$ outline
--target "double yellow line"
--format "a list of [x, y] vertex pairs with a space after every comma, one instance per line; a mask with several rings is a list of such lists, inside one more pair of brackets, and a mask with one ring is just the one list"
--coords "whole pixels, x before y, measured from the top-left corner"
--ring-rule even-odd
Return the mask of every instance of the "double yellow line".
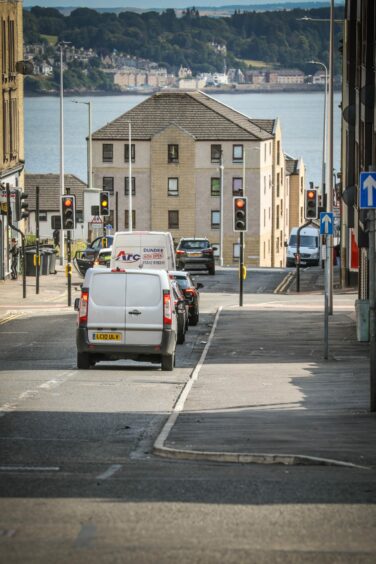
[[8, 322], [13, 320], [24, 316], [25, 314], [22, 312], [18, 313], [11, 313], [5, 316], [6, 317], [0, 320], [0, 325], [3, 325]]

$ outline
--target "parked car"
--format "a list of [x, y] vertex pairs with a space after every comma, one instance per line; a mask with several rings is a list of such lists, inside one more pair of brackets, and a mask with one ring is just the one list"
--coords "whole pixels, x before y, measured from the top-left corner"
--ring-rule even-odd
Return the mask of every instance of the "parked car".
[[[103, 237], [98, 237], [91, 242], [85, 249], [81, 251], [77, 251], [73, 259], [73, 263], [78, 273], [84, 278], [86, 271], [94, 266], [94, 262], [99, 252], [103, 248], [107, 249], [111, 247], [113, 242], [113, 236], [107, 236]], [[106, 241], [106, 246], [103, 245], [104, 241]]]
[[94, 268], [99, 267], [104, 267], [109, 268], [110, 266], [111, 260], [111, 256], [112, 248], [110, 247], [108, 248], [104, 248], [100, 249], [94, 261], [93, 266]]
[[181, 290], [179, 286], [175, 280], [171, 279], [172, 286], [174, 298], [174, 302], [177, 318], [177, 344], [183, 344], [185, 341], [185, 334], [188, 329], [189, 325], [189, 307]]
[[163, 370], [172, 371], [174, 366], [177, 335], [177, 316], [174, 305], [174, 296], [171, 280], [165, 270], [127, 270], [91, 269], [87, 271], [82, 287], [81, 298], [75, 299], [75, 308], [78, 312], [76, 339], [77, 351], [77, 365], [79, 369], [88, 369], [98, 361], [105, 360], [131, 359], [137, 361], [160, 362]]
[[200, 298], [199, 289], [203, 288], [203, 283], [196, 283], [188, 272], [178, 271], [170, 271], [169, 274], [173, 279], [175, 279], [181, 290], [184, 295], [186, 301], [188, 305], [188, 311], [189, 325], [196, 326], [199, 320], [199, 300]]
[[207, 269], [210, 275], [215, 275], [215, 262], [214, 251], [218, 249], [211, 245], [208, 239], [204, 238], [181, 238], [176, 249], [176, 254], [177, 270], [194, 270]]

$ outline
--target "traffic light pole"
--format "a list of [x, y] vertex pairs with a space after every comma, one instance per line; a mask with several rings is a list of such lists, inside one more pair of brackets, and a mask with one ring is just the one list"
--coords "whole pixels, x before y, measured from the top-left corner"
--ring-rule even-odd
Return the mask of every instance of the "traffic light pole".
[[68, 306], [71, 306], [71, 295], [72, 291], [71, 286], [71, 271], [72, 273], [71, 266], [71, 232], [69, 229], [67, 232], [67, 274], [68, 296]]
[[312, 221], [309, 221], [304, 224], [298, 228], [297, 233], [297, 247], [295, 260], [296, 264], [296, 292], [300, 293], [300, 234], [302, 229], [312, 224]]
[[26, 266], [25, 243], [25, 236], [22, 231], [12, 224], [12, 215], [10, 203], [10, 186], [8, 182], [6, 185], [7, 211], [8, 224], [13, 230], [17, 232], [21, 235], [22, 245], [22, 259], [23, 271], [22, 275], [23, 289], [23, 298], [26, 298]]
[[243, 306], [243, 281], [244, 259], [244, 233], [242, 230], [240, 233], [240, 257], [239, 284], [239, 306]]

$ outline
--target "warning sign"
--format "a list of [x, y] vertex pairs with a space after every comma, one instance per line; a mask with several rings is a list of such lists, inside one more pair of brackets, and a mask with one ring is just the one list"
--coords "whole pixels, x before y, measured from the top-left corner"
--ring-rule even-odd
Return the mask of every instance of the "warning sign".
[[93, 216], [91, 222], [89, 222], [93, 225], [102, 225], [103, 222], [100, 216]]

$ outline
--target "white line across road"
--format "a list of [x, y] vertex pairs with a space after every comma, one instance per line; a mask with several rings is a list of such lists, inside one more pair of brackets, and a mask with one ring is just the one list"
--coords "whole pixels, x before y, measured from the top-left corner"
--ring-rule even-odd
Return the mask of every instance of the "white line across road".
[[10, 466], [0, 466], [0, 472], [56, 472], [60, 470], [60, 467], [55, 466], [57, 467], [50, 466], [52, 467], [32, 466], [12, 466], [8, 465]]
[[120, 464], [116, 464], [112, 465], [104, 472], [96, 477], [97, 480], [105, 480], [111, 477], [122, 468], [122, 465]]
[[23, 391], [14, 402], [10, 403], [8, 402], [4, 404], [0, 405], [0, 417], [2, 417], [8, 413], [15, 411], [17, 408], [19, 403], [28, 399], [34, 398], [42, 391], [57, 387], [64, 383], [71, 377], [77, 373], [77, 370], [71, 370], [62, 374], [61, 378], [57, 380], [53, 379], [45, 382], [39, 385], [36, 389]]

